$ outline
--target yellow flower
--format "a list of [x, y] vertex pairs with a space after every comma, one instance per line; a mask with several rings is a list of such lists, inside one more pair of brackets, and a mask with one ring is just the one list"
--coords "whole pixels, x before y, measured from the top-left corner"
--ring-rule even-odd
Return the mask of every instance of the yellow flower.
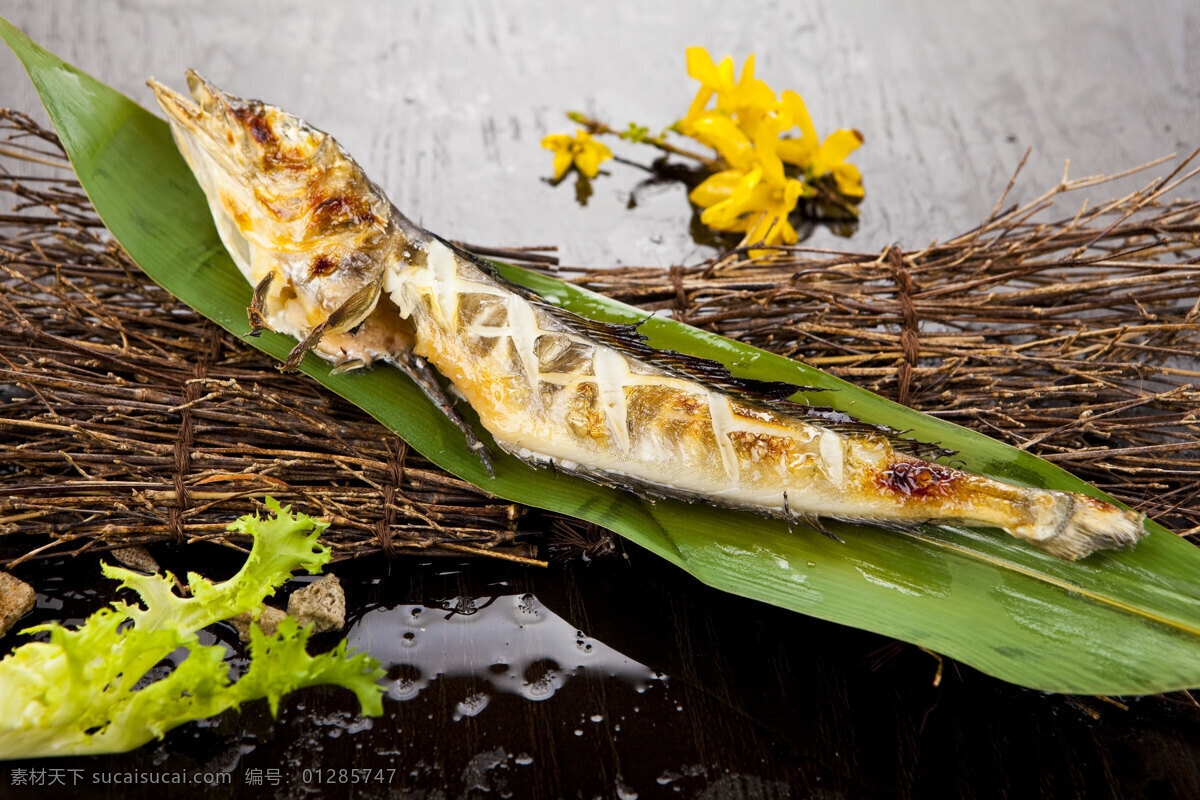
[[729, 232], [746, 232], [745, 241], [751, 244], [794, 244], [799, 237], [787, 218], [801, 197], [812, 192], [798, 180], [784, 178], [780, 168], [776, 179], [770, 179], [768, 170], [760, 165], [745, 173], [734, 170], [726, 170], [713, 175], [693, 190], [690, 197], [696, 205], [707, 208], [701, 215], [701, 222], [712, 229]]
[[753, 207], [753, 200], [762, 177], [762, 167], [756, 167], [748, 172], [729, 170], [717, 173], [692, 191], [691, 198], [701, 206], [700, 200], [716, 199], [701, 215], [701, 222], [714, 230], [730, 232], [744, 232], [751, 223], [750, 214], [758, 210]]
[[754, 147], [749, 138], [729, 117], [717, 112], [706, 112], [693, 120], [690, 124], [689, 136], [717, 151], [724, 160], [733, 168], [744, 172], [750, 170], [755, 161]]
[[739, 170], [733, 169], [718, 172], [710, 176], [694, 189], [689, 196], [690, 200], [699, 207], [707, 209], [729, 199], [746, 174]]
[[783, 130], [799, 126], [802, 137], [781, 139], [777, 145], [777, 151], [782, 160], [803, 168], [808, 168], [819, 147], [819, 139], [803, 100], [796, 92], [788, 90], [782, 94], [781, 111], [789, 124]]
[[544, 137], [541, 143], [542, 147], [554, 151], [554, 180], [559, 180], [573, 164], [587, 178], [593, 178], [597, 176], [600, 163], [612, 158], [612, 153], [606, 145], [593, 139], [591, 134], [583, 130], [578, 130], [574, 138], [566, 134], [552, 134]]
[[803, 168], [811, 179], [817, 179], [827, 174], [833, 174], [839, 193], [848, 197], [861, 199], [864, 195], [860, 171], [854, 165], [845, 162], [845, 158], [863, 143], [863, 135], [855, 129], [840, 129], [829, 135], [824, 141], [820, 141], [802, 99], [796, 92], [787, 91], [783, 93], [781, 106], [787, 122], [801, 128], [801, 138], [779, 139], [776, 150], [783, 161]]
[[[748, 226], [745, 242], [749, 244], [773, 245], [778, 244], [795, 244], [798, 240], [798, 234], [787, 218], [796, 206], [799, 198], [804, 194], [804, 186], [800, 181], [788, 178], [783, 187], [772, 188], [762, 184], [757, 203], [762, 210], [753, 226]], [[755, 252], [751, 254], [760, 256], [761, 252]]]
[[[734, 70], [732, 60], [727, 56], [719, 65], [715, 65], [706, 49], [701, 47], [691, 47], [686, 50], [687, 71], [689, 76], [699, 81], [701, 85], [687, 113], [681, 123], [684, 127], [706, 112], [709, 102], [715, 93], [729, 93], [734, 85]], [[749, 56], [743, 69], [743, 79], [748, 72], [752, 78], [753, 72], [753, 56]]]
[[699, 133], [710, 133], [715, 147], [733, 168], [716, 173], [697, 186], [689, 196], [693, 203], [707, 210], [701, 215], [701, 222], [716, 230], [745, 232], [747, 243], [792, 244], [797, 240], [797, 234], [787, 219], [801, 196], [812, 195], [812, 189], [799, 180], [788, 178], [778, 151], [780, 129], [793, 126], [786, 114], [771, 111], [760, 119], [753, 143], [725, 117], [726, 126], [712, 124], [712, 130], [721, 133], [720, 137], [714, 136], [702, 125], [708, 117], [698, 120]]
[[815, 179], [831, 172], [840, 193], [848, 197], [862, 198], [864, 193], [860, 171], [853, 164], [844, 162], [847, 156], [861, 145], [864, 136], [856, 130], [841, 129], [831, 134], [824, 140], [809, 166], [810, 173]]
[[699, 119], [709, 113], [708, 105], [713, 96], [717, 98], [716, 111], [734, 118], [748, 135], [753, 135], [754, 124], [760, 116], [776, 103], [774, 92], [762, 81], [754, 78], [754, 57], [752, 53], [745, 61], [740, 79], [735, 82], [733, 62], [728, 56], [718, 64], [714, 64], [708, 52], [703, 47], [692, 47], [687, 49], [687, 69], [689, 76], [699, 81], [701, 85], [686, 114], [678, 124], [679, 130], [691, 137], [693, 124]]

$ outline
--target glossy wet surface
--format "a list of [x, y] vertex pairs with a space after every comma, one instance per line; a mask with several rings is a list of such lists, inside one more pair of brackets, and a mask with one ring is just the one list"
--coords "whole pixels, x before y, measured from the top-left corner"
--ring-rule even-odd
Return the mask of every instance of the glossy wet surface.
[[[145, 81], [151, 75], [180, 90], [189, 66], [235, 95], [264, 98], [336, 136], [403, 213], [440, 235], [485, 245], [558, 245], [565, 264], [669, 266], [714, 255], [714, 249], [694, 242], [684, 183], [647, 181], [653, 150], [617, 142], [600, 178], [578, 192], [573, 175], [551, 187], [551, 153], [539, 147], [543, 135], [576, 129], [564, 113], [577, 109], [622, 129], [632, 120], [657, 131], [684, 114], [697, 86], [685, 72], [684, 48], [702, 44], [717, 58], [756, 53], [757, 74], [779, 92], [789, 88], [803, 95], [819, 133], [855, 127], [867, 138], [852, 160], [862, 169], [867, 195], [854, 245], [821, 228], [809, 242], [816, 247], [860, 247], [871, 253], [892, 242], [911, 250], [974, 228], [992, 208], [1028, 146], [1033, 148], [1017, 199], [1029, 200], [1056, 184], [1069, 157], [1073, 177], [1121, 171], [1175, 151], [1190, 152], [1199, 129], [1200, 17], [1193, 0], [1169, 0], [1135, 7], [1115, 0], [954, 4], [925, 1], [824, 3], [820, 0], [651, 4], [629, 1], [565, 7], [537, 0], [496, 3], [365, 2], [333, 6], [313, 0], [173, 4], [150, 0], [110, 2], [10, 0], [3, 13], [40, 43], [158, 113]], [[29, 111], [40, 105], [14, 58], [0, 51], [1, 102]]]
[[[940, 688], [932, 685], [938, 661], [915, 648], [718, 593], [638, 551], [629, 557], [570, 562], [531, 572], [447, 561], [403, 564], [374, 560], [335, 568], [349, 590], [348, 640], [379, 658], [388, 670], [384, 717], [360, 719], [348, 693], [323, 689], [303, 691], [285, 700], [275, 721], [261, 701], [216, 719], [185, 725], [131, 755], [4, 764], [4, 784], [11, 786], [13, 768], [62, 772], [96, 797], [151, 796], [157, 790], [105, 784], [107, 774], [228, 774], [226, 786], [187, 788], [187, 795], [233, 796], [260, 790], [265, 796], [538, 797], [706, 797], [711, 798], [1005, 796], [1180, 797], [1200, 793], [1200, 711], [1183, 697], [1126, 699], [1127, 710], [1093, 698], [1074, 699], [1017, 689], [955, 664], [946, 665]], [[36, 570], [43, 593], [34, 619], [79, 619], [97, 608], [104, 587], [92, 558], [70, 564], [50, 563]], [[202, 559], [205, 574], [223, 578], [236, 562], [220, 555]], [[213, 628], [239, 667], [241, 649], [231, 628]], [[166, 568], [196, 567], [192, 553], [168, 552], [162, 559]], [[59, 796], [46, 786], [23, 789], [21, 796]], [[330, 647], [338, 636], [325, 633], [315, 644]]]

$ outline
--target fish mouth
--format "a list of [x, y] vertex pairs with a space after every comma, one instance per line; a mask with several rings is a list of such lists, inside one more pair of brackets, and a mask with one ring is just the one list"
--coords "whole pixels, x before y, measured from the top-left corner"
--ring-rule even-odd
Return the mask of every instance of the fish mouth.
[[193, 70], [189, 69], [186, 74], [189, 89], [197, 104], [152, 77], [146, 84], [152, 89], [160, 106], [172, 120], [179, 123], [191, 131], [205, 127], [206, 118], [211, 118], [219, 105], [228, 111], [229, 105], [222, 92]]
[[176, 139], [182, 144], [186, 141], [193, 146], [197, 145], [232, 168], [240, 161], [252, 159], [258, 154], [245, 122], [256, 103], [239, 100], [226, 94], [190, 68], [186, 73], [191, 99], [154, 79], [147, 81], [176, 134]]

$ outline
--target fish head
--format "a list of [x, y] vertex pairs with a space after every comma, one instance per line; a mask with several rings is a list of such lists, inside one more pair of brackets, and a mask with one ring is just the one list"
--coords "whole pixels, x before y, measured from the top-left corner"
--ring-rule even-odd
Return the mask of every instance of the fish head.
[[[170, 124], [177, 145], [206, 195], [221, 237], [242, 274], [255, 286], [271, 276], [271, 294], [278, 303], [299, 303], [306, 326], [319, 324], [353, 299], [371, 295], [367, 288], [381, 284], [392, 228], [390, 203], [335, 140], [292, 114], [262, 102], [230, 96], [190, 69], [187, 76], [191, 100], [154, 80], [148, 81]], [[352, 315], [341, 314], [347, 325], [355, 324], [374, 307], [371, 302]]]

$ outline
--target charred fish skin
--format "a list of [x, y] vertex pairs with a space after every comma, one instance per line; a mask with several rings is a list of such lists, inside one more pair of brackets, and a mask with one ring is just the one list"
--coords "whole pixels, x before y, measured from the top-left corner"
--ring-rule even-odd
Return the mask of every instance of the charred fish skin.
[[737, 380], [717, 364], [649, 347], [634, 326], [605, 325], [576, 316], [503, 279], [487, 264], [406, 220], [332, 138], [272, 105], [231, 97], [189, 71], [193, 102], [151, 81], [178, 144], [206, 194], [219, 231], [235, 262], [255, 290], [250, 323], [292, 335], [300, 341], [288, 362], [292, 366], [309, 350], [342, 369], [360, 368], [381, 360], [406, 370], [462, 430], [477, 451], [482, 448], [423, 366], [432, 365], [472, 407], [499, 447], [530, 464], [554, 466], [604, 484], [790, 519], [832, 518], [906, 526], [938, 521], [999, 528], [1054, 556], [1073, 560], [1099, 549], [1131, 548], [1145, 532], [1141, 515], [1080, 494], [1023, 487], [925, 460], [893, 432], [781, 399], [780, 386]]

